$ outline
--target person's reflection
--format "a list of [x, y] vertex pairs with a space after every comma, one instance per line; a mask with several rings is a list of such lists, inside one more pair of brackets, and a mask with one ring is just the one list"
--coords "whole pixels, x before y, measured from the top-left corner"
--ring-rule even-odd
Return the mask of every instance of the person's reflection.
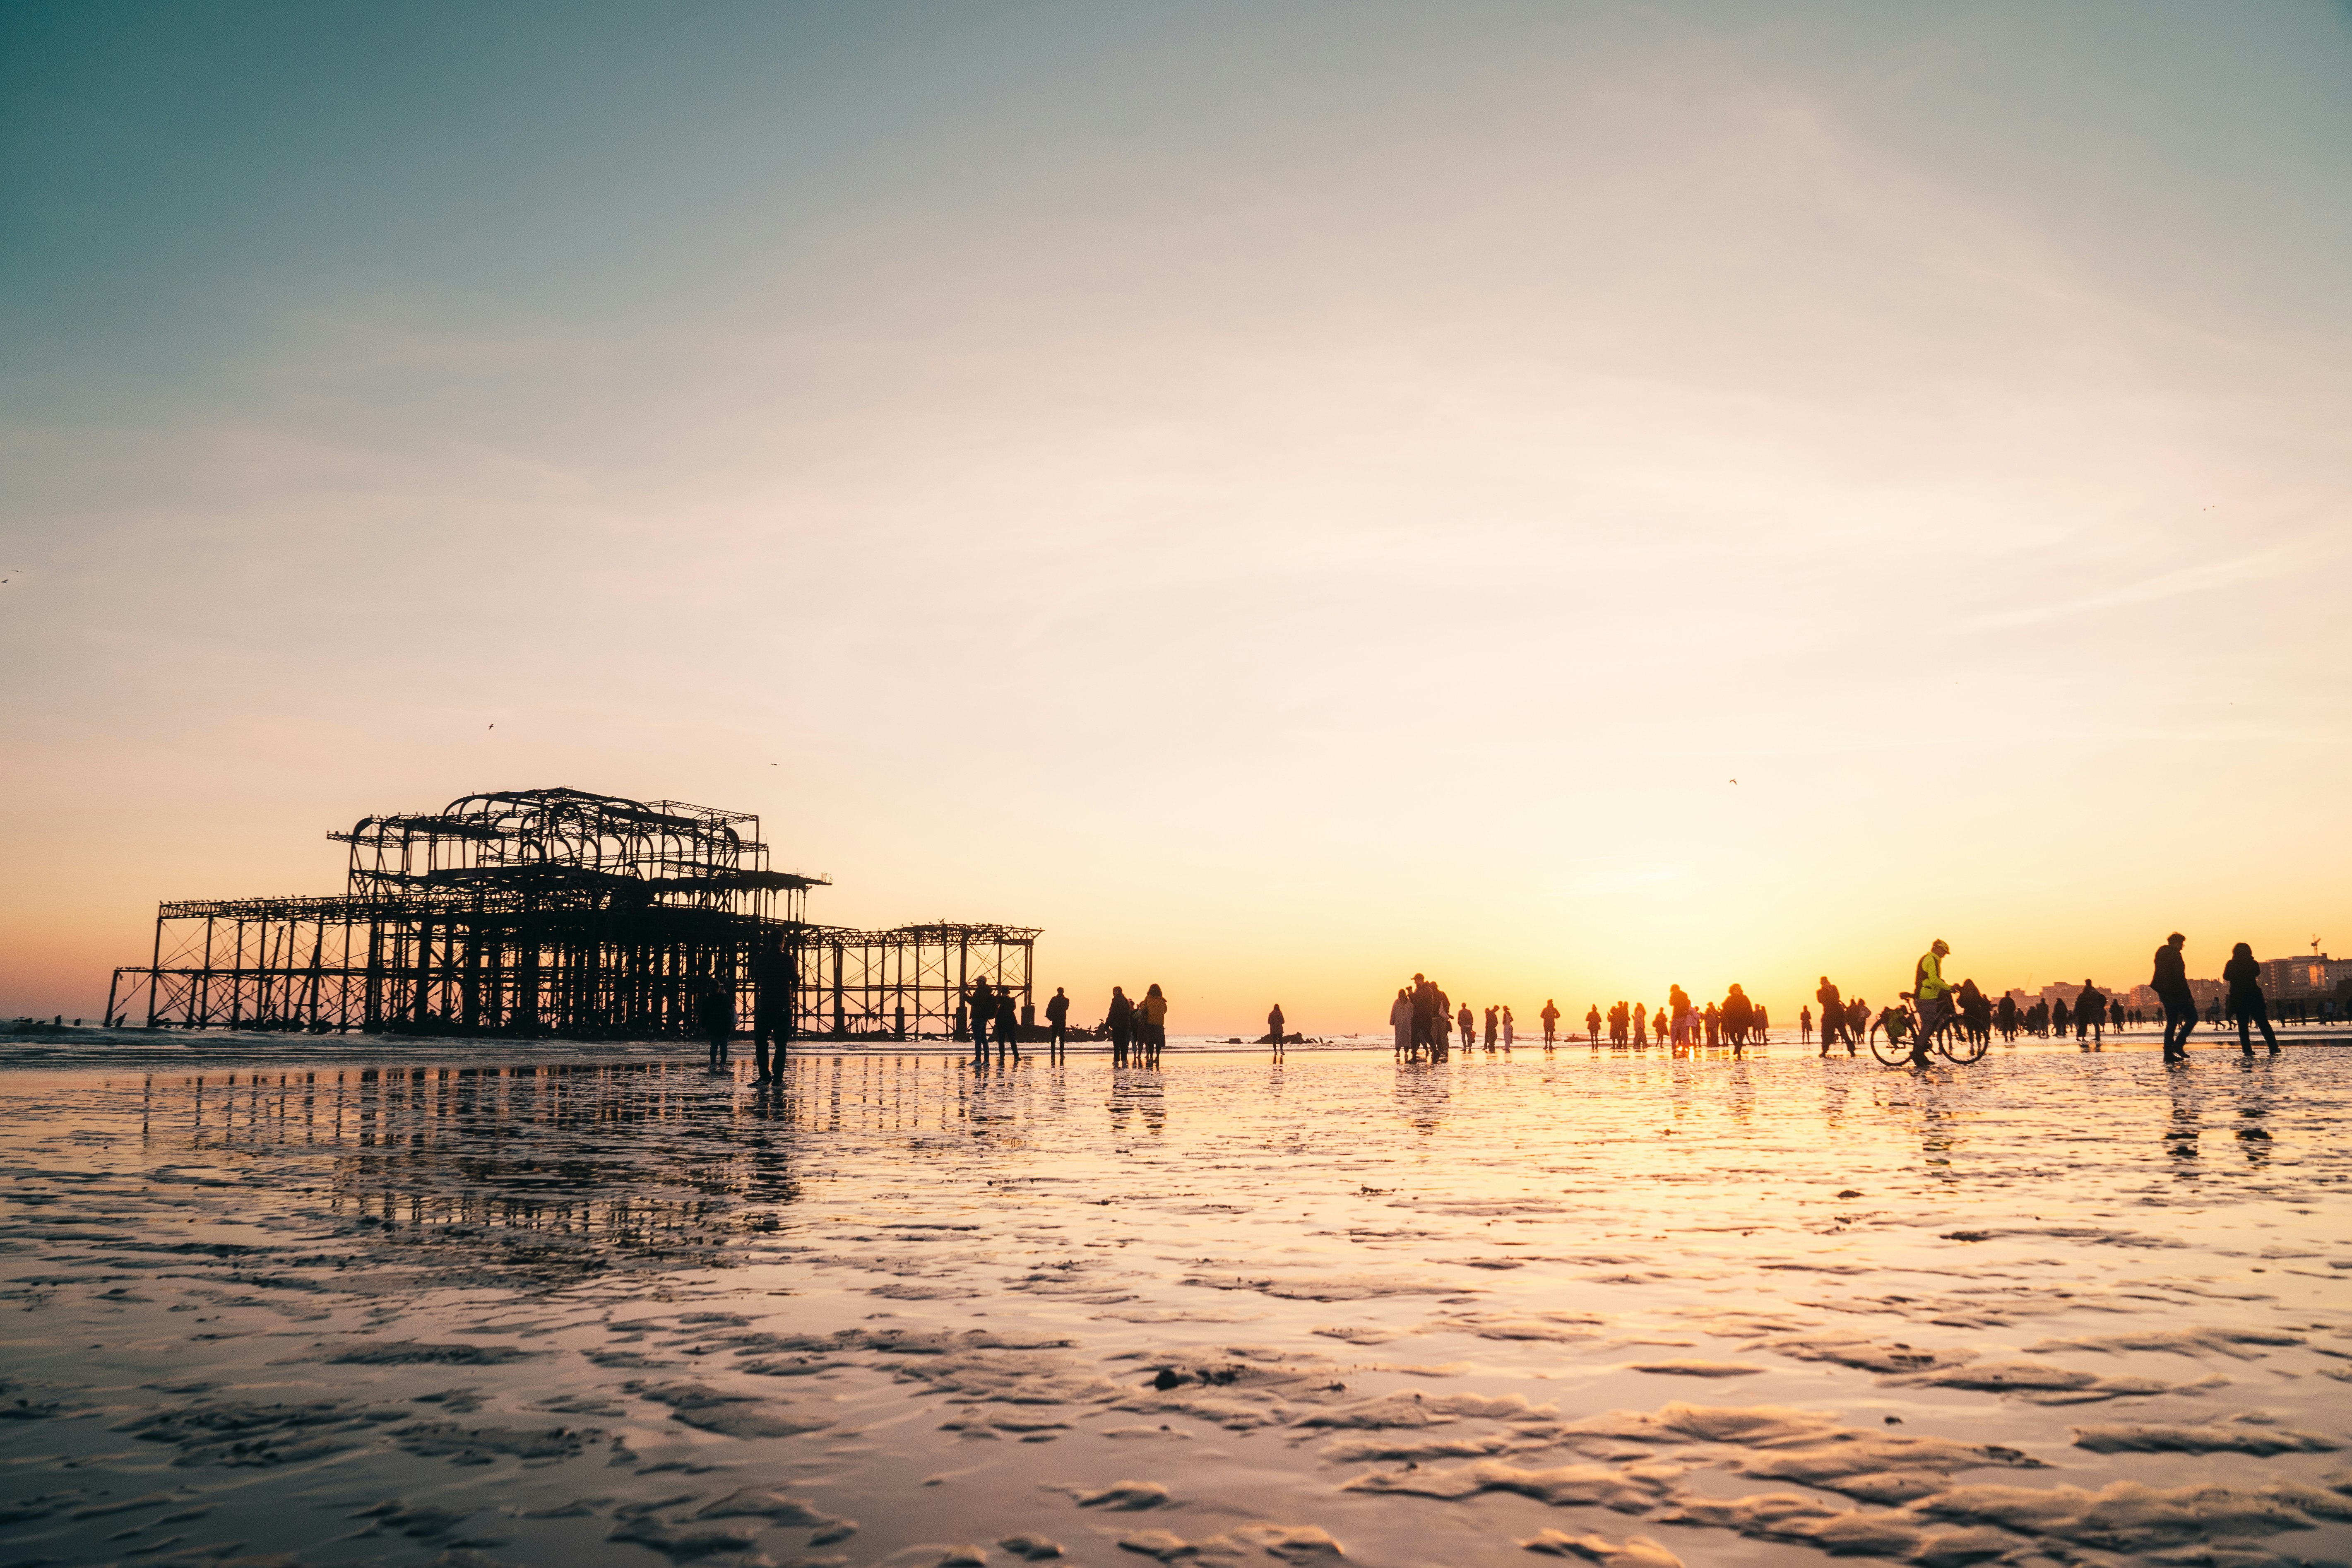
[[2233, 1131], [2248, 1164], [2260, 1169], [2270, 1163], [2273, 1139], [2266, 1123], [2273, 1106], [2271, 1068], [2267, 1059], [2243, 1058], [2241, 1064], [2242, 1082], [2238, 1109], [2238, 1123]]
[[1396, 1068], [1396, 1103], [1408, 1124], [1423, 1136], [1434, 1133], [1444, 1122], [1444, 1109], [1451, 1098], [1444, 1074], [1431, 1070], [1429, 1064], [1407, 1059]]
[[1113, 1068], [1111, 1109], [1113, 1131], [1125, 1131], [1132, 1113], [1140, 1110], [1145, 1131], [1156, 1133], [1163, 1130], [1165, 1122], [1164, 1077], [1157, 1068], [1133, 1067]]
[[[2171, 1103], [2170, 1120], [2163, 1139], [2167, 1153], [2177, 1162], [2193, 1162], [2200, 1159], [2200, 1123], [2194, 1082], [2186, 1073], [2176, 1068], [2167, 1075]], [[2194, 1177], [2194, 1169], [2182, 1169], [2183, 1177]]]

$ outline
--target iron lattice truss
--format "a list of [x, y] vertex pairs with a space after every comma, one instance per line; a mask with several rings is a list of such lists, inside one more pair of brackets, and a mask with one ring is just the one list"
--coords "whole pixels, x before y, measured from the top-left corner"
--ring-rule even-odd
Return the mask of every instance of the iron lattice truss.
[[1034, 929], [939, 923], [874, 932], [815, 926], [805, 920], [805, 894], [825, 879], [771, 870], [755, 816], [670, 802], [637, 803], [565, 788], [465, 796], [439, 813], [369, 817], [329, 837], [352, 846], [345, 895], [168, 902], [159, 906], [151, 964], [116, 969], [107, 1018], [159, 1026], [619, 1037], [685, 1037], [697, 1032], [698, 1001], [714, 984], [730, 994], [746, 1026], [757, 1010], [757, 955], [781, 942], [785, 963], [767, 973], [786, 996], [795, 1035], [916, 1037], [961, 1034], [963, 990], [982, 978], [1018, 990], [1026, 1018]]

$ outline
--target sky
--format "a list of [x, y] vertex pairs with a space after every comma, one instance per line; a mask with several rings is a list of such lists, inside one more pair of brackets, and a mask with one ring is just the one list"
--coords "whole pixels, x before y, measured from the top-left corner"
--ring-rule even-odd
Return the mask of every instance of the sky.
[[1931, 937], [1982, 984], [2136, 984], [2175, 927], [2204, 975], [2242, 939], [2264, 957], [2352, 944], [2344, 782], [2352, 750], [2352, 6], [1392, 5], [8, 5], [0, 26], [0, 1015], [97, 1015], [112, 965], [142, 960], [158, 900], [340, 890], [339, 825], [486, 790], [556, 785], [757, 811], [779, 867], [831, 875], [812, 917], [862, 928], [941, 918], [1041, 926], [1037, 977], [1082, 999], [1161, 983], [1175, 1032], [1255, 1032], [1271, 1001], [1308, 1033], [1376, 1028], [1410, 973], [1519, 1014], [1744, 985], [1787, 1022], [1826, 970], [1852, 994], [1890, 999]]

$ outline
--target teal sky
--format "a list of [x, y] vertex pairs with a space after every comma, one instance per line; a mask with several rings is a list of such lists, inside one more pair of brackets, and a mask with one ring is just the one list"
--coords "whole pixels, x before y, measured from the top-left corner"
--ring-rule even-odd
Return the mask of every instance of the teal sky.
[[336, 888], [327, 826], [480, 789], [555, 784], [761, 810], [783, 863], [837, 876], [819, 917], [860, 925], [943, 916], [1044, 924], [1047, 984], [1164, 980], [1202, 1027], [1240, 1026], [1276, 994], [1307, 1028], [1371, 1024], [1399, 974], [1425, 967], [1485, 1000], [1634, 997], [1737, 980], [1787, 1008], [1823, 965], [1895, 972], [1941, 933], [1993, 984], [2136, 973], [2165, 930], [2280, 953], [2345, 925], [2343, 813], [2352, 468], [2352, 6], [11, 6], [0, 11], [0, 1012], [92, 1013], [160, 898]]

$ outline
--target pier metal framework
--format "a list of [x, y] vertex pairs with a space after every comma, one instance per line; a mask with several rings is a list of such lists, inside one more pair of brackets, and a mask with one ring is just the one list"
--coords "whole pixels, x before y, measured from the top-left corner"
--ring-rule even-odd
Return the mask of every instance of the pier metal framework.
[[770, 869], [756, 816], [668, 801], [640, 803], [561, 787], [463, 796], [440, 812], [368, 817], [330, 837], [351, 847], [343, 895], [174, 901], [159, 906], [150, 964], [115, 970], [107, 1020], [158, 1027], [654, 1038], [697, 1035], [701, 997], [715, 984], [732, 997], [740, 1027], [753, 1023], [762, 953], [780, 949], [781, 963], [764, 972], [788, 992], [795, 1036], [922, 1037], [957, 1033], [964, 988], [982, 978], [1015, 987], [1027, 1006], [1034, 929], [939, 923], [872, 933], [810, 924], [805, 896], [826, 879]]

